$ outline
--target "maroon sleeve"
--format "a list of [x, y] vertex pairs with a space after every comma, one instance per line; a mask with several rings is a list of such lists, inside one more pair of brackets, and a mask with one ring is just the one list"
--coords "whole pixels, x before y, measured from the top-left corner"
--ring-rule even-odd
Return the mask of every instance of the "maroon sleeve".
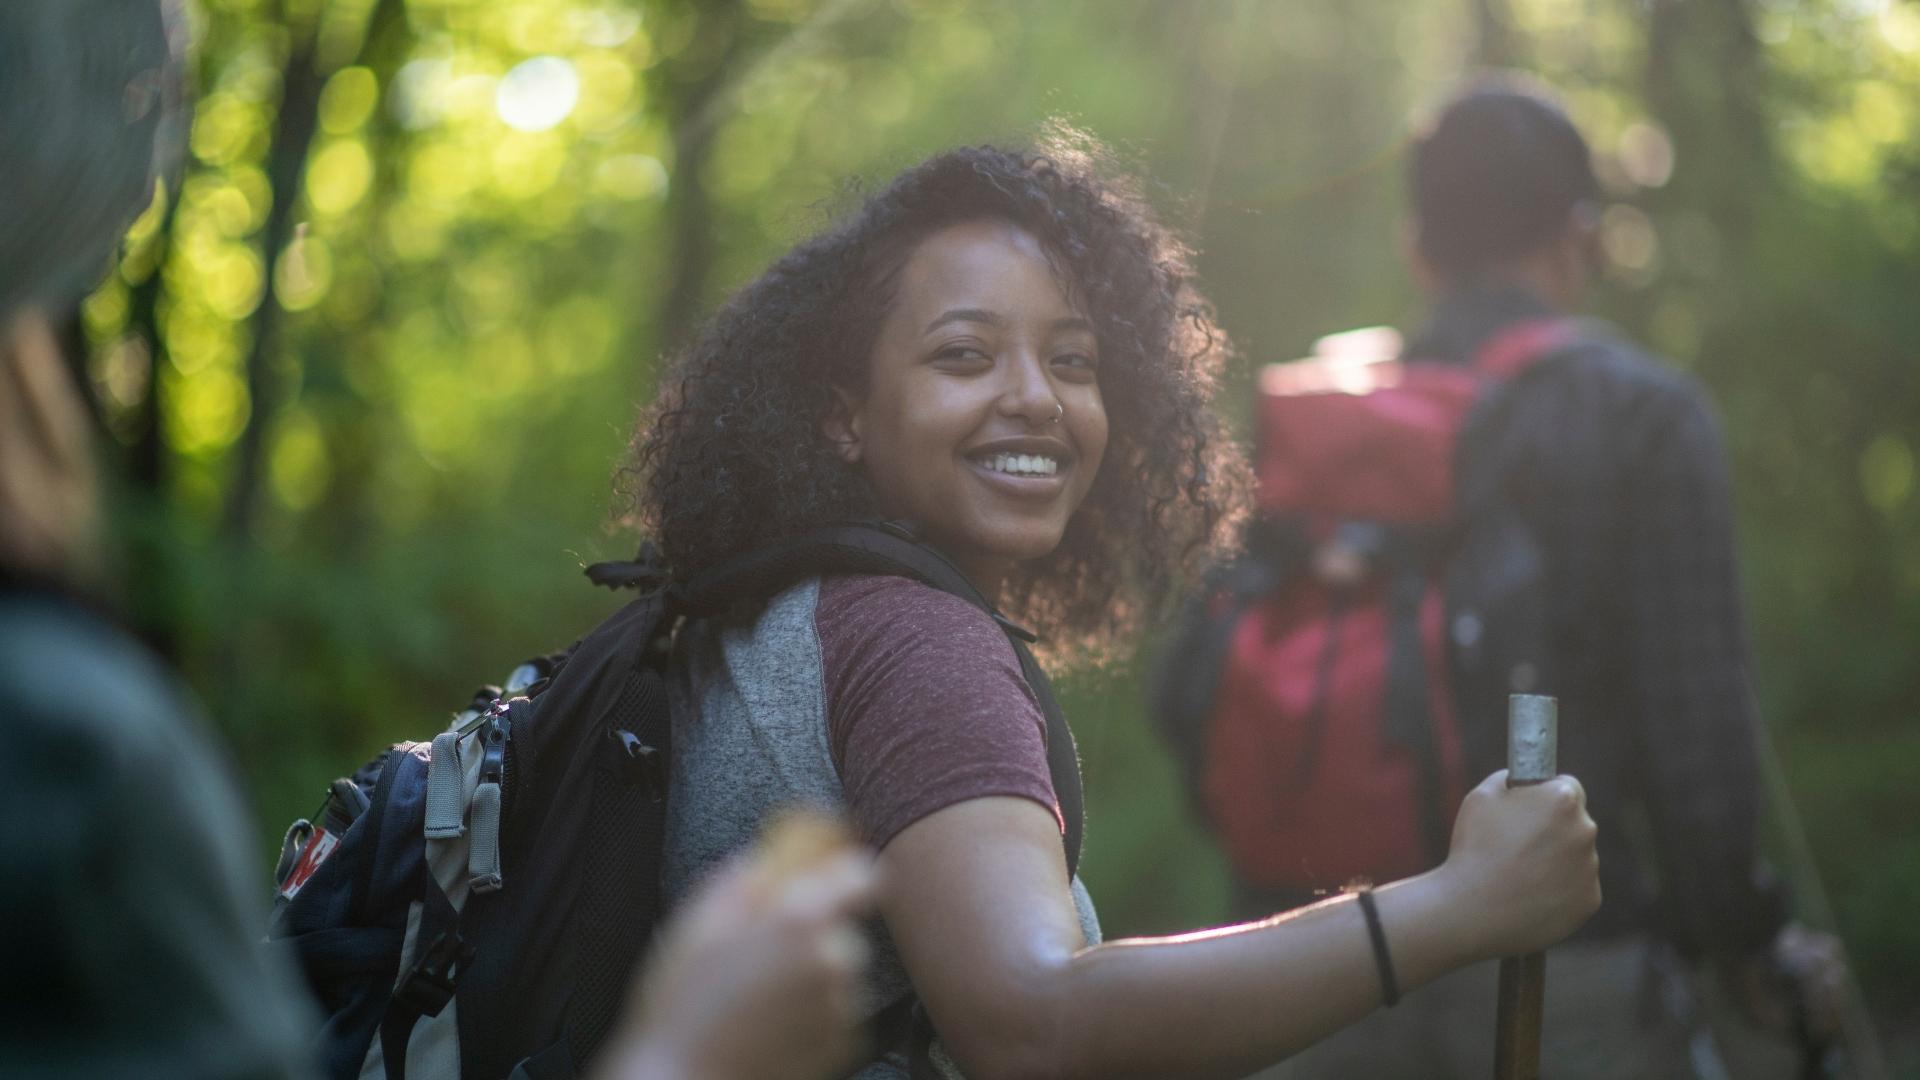
[[824, 580], [815, 616], [822, 649], [829, 741], [854, 823], [875, 847], [882, 847], [908, 825], [949, 805], [985, 796], [1019, 796], [1037, 801], [1061, 821], [1047, 765], [1044, 716], [1024, 678], [1010, 643], [989, 616], [960, 598], [900, 577], [852, 576]]

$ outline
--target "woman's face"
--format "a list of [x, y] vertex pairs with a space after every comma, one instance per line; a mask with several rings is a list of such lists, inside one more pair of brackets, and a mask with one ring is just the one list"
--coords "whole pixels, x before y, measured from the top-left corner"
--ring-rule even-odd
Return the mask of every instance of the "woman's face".
[[983, 588], [993, 592], [1015, 562], [1051, 553], [1094, 481], [1107, 444], [1108, 428], [1097, 375], [1099, 357], [1093, 326], [1063, 291], [1039, 241], [1008, 222], [985, 220], [946, 227], [923, 240], [901, 268], [896, 295], [871, 352], [867, 392], [829, 426], [845, 460], [864, 470], [888, 515], [912, 522]]

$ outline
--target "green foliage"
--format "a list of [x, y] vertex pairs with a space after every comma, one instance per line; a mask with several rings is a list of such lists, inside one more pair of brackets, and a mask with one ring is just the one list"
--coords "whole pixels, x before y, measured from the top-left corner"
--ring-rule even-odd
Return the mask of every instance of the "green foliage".
[[[1914, 495], [1920, 336], [1920, 7], [1909, 0], [1365, 2], [894, 0], [207, 0], [197, 28], [200, 97], [187, 170], [136, 229], [117, 273], [85, 309], [98, 404], [125, 456], [127, 575], [134, 613], [184, 667], [238, 752], [268, 822], [309, 811], [323, 783], [391, 739], [422, 734], [524, 654], [567, 641], [614, 601], [586, 589], [576, 568], [632, 544], [607, 528], [611, 474], [663, 350], [728, 289], [822, 219], [850, 176], [876, 177], [951, 142], [1017, 136], [1058, 114], [1114, 143], [1156, 181], [1155, 198], [1195, 236], [1211, 294], [1240, 348], [1242, 376], [1332, 330], [1411, 318], [1416, 294], [1398, 263], [1401, 149], [1415, 108], [1440, 96], [1475, 53], [1503, 50], [1563, 86], [1599, 152], [1609, 189], [1607, 312], [1704, 381], [1722, 407], [1739, 491], [1760, 681], [1845, 928], [1889, 1002], [1920, 954], [1902, 916], [1914, 896], [1912, 732], [1920, 696], [1920, 499]], [[1212, 918], [1224, 903], [1223, 875], [1141, 717], [1135, 683], [1124, 673], [1071, 686], [1092, 798], [1087, 871], [1115, 930], [1166, 930]]]

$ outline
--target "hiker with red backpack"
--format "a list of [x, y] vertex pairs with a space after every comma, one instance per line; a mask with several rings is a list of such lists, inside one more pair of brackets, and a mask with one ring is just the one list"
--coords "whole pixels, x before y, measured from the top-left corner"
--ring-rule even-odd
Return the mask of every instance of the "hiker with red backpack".
[[[1560, 699], [1560, 764], [1587, 784], [1600, 834], [1605, 905], [1548, 963], [1544, 1059], [1557, 1077], [1713, 1076], [1716, 1060], [1739, 1077], [1795, 1076], [1807, 1052], [1792, 1039], [1795, 1011], [1807, 1036], [1831, 1032], [1838, 980], [1833, 942], [1787, 924], [1783, 898], [1758, 857], [1759, 794], [1754, 715], [1721, 438], [1700, 388], [1600, 324], [1572, 318], [1597, 264], [1598, 190], [1586, 143], [1545, 89], [1513, 76], [1487, 76], [1468, 85], [1413, 144], [1410, 166], [1415, 270], [1435, 301], [1429, 323], [1404, 350], [1390, 330], [1330, 337], [1308, 361], [1269, 367], [1259, 391], [1258, 512], [1241, 559], [1217, 572], [1176, 635], [1156, 690], [1156, 710], [1234, 869], [1243, 912], [1303, 903], [1353, 877], [1380, 879], [1415, 872], [1444, 858], [1447, 815], [1462, 786], [1503, 759], [1508, 694], [1550, 694]], [[1491, 964], [1460, 971], [1290, 1061], [1274, 1077], [1485, 1077], [1493, 1067], [1495, 988]], [[1704, 1031], [1738, 1004], [1746, 1018]], [[1688, 978], [1696, 964], [1720, 979]]]

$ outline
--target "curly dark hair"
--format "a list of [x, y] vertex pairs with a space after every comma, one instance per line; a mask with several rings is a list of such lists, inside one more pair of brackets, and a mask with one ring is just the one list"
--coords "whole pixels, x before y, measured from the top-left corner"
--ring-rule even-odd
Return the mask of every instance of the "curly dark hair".
[[1106, 658], [1193, 571], [1232, 540], [1249, 489], [1245, 459], [1210, 407], [1229, 345], [1193, 282], [1189, 248], [1154, 217], [1135, 184], [1111, 168], [1104, 147], [1057, 125], [1029, 151], [980, 146], [949, 150], [905, 171], [820, 234], [802, 242], [735, 294], [670, 362], [659, 401], [644, 415], [617, 483], [632, 504], [629, 520], [656, 541], [674, 569], [691, 574], [755, 547], [829, 522], [878, 516], [877, 501], [862, 473], [844, 462], [824, 433], [840, 389], [857, 397], [865, 390], [870, 355], [899, 270], [920, 240], [946, 226], [983, 219], [1006, 221], [1036, 236], [1095, 327], [1101, 359], [1099, 385], [1110, 420], [1109, 450], [1090, 491], [1052, 554], [1024, 564], [1006, 581], [999, 601], [1009, 616], [1041, 632], [1054, 662]]

